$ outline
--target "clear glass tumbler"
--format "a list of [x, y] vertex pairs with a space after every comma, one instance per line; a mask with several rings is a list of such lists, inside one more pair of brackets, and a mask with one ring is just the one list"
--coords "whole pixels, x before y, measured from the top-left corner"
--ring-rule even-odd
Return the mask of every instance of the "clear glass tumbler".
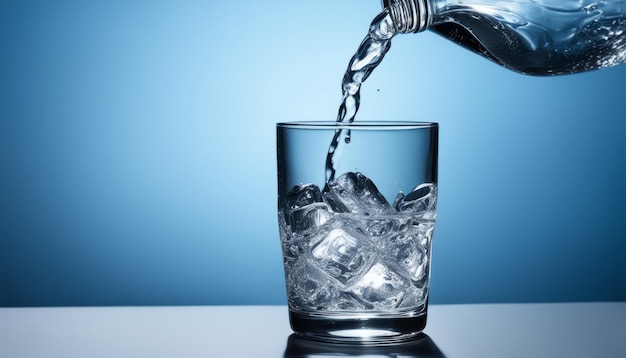
[[[426, 324], [430, 275], [431, 243], [436, 217], [438, 149], [438, 124], [418, 122], [363, 122], [350, 124], [333, 122], [293, 122], [277, 124], [278, 193], [278, 216], [291, 327], [298, 336], [324, 341], [372, 344], [383, 344], [407, 341], [418, 336]], [[329, 154], [331, 143], [339, 144]]]

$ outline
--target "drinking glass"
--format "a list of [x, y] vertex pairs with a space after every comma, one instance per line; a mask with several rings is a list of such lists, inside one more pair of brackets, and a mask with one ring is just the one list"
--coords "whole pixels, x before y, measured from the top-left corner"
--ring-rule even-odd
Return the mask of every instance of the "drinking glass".
[[435, 227], [437, 196], [438, 124], [419, 122], [386, 122], [293, 122], [277, 124], [278, 198], [278, 215], [280, 238], [283, 256], [290, 323], [293, 330], [299, 336], [316, 340], [365, 344], [381, 344], [401, 342], [417, 337], [426, 324], [429, 289], [432, 235]]

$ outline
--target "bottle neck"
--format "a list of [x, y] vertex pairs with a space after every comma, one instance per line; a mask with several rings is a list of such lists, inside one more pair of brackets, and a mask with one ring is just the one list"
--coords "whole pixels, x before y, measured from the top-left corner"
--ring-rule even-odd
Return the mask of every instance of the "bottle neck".
[[413, 33], [426, 30], [430, 26], [431, 18], [431, 8], [429, 0], [382, 0], [383, 7], [388, 10], [396, 27], [396, 30], [401, 33]]

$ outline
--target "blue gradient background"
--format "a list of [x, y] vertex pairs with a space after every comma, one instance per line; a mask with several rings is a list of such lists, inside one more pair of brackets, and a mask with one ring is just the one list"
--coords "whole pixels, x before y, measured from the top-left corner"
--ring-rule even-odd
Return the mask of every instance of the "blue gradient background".
[[[380, 6], [379, 1], [352, 0], [303, 2], [287, 1], [1, 1], [0, 5], [0, 306], [226, 304], [285, 304], [283, 277], [275, 211], [276, 199], [275, 122], [294, 120], [334, 120], [340, 99], [340, 82], [344, 69]], [[553, 78], [526, 77], [506, 70], [434, 34], [397, 36], [387, 57], [364, 86], [359, 120], [420, 120], [440, 122], [440, 202], [433, 257], [431, 303], [626, 300], [626, 173], [625, 65], [596, 72]]]

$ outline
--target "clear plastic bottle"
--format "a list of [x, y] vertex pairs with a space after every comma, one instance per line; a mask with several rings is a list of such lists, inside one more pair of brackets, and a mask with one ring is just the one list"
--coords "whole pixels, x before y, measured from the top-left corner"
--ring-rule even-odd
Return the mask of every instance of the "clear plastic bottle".
[[403, 33], [419, 32], [429, 29], [514, 71], [532, 75], [549, 75], [575, 73], [613, 66], [626, 61], [626, 0], [606, 0], [602, 1], [584, 0], [382, 0], [383, 5], [390, 15], [396, 28], [396, 32]]

